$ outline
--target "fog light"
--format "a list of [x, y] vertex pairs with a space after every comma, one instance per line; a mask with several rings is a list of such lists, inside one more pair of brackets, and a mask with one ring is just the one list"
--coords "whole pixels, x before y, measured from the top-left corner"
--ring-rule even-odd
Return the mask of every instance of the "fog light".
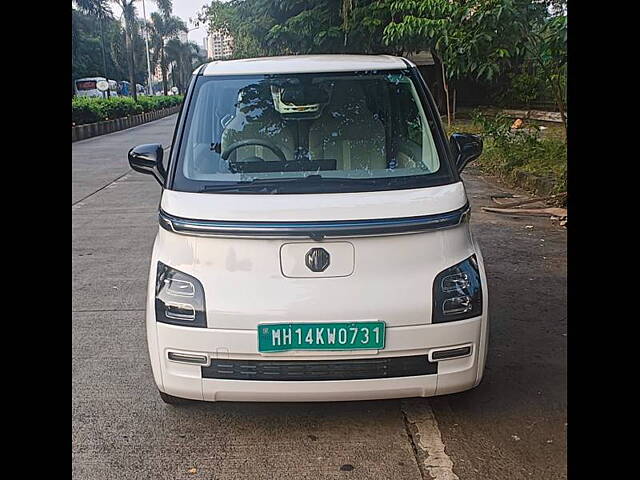
[[208, 357], [205, 355], [190, 354], [174, 352], [168, 352], [168, 358], [173, 361], [192, 364], [207, 365], [208, 363]]

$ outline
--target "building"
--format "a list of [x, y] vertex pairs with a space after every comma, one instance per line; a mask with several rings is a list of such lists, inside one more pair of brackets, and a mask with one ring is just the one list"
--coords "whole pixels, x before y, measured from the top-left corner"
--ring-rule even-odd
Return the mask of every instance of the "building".
[[207, 49], [208, 57], [214, 60], [217, 60], [230, 58], [233, 52], [233, 37], [227, 33], [219, 30], [211, 32], [207, 38], [208, 42]]

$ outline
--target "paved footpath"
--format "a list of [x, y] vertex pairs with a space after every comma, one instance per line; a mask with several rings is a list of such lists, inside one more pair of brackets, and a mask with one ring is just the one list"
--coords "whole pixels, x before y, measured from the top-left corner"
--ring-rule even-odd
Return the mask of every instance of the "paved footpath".
[[362, 402], [265, 404], [239, 403], [196, 404], [178, 408], [163, 404], [157, 394], [150, 370], [144, 328], [145, 289], [152, 244], [157, 228], [157, 210], [160, 188], [153, 178], [130, 171], [125, 156], [135, 144], [157, 142], [170, 147], [176, 115], [144, 125], [72, 144], [72, 268], [73, 272], [72, 355], [72, 460], [74, 479], [408, 479], [413, 480], [566, 479], [566, 231], [545, 218], [501, 216], [480, 211], [480, 206], [492, 204], [491, 194], [511, 191], [469, 169], [465, 182], [472, 206], [472, 226], [482, 248], [489, 277], [491, 328], [489, 358], [483, 383], [472, 391], [437, 398]]

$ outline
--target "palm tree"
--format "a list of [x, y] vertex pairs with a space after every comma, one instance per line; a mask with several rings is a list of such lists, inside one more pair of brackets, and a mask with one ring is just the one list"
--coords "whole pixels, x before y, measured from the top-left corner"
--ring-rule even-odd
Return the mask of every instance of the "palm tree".
[[127, 52], [127, 57], [129, 80], [131, 86], [131, 90], [134, 100], [137, 101], [137, 97], [135, 77], [134, 42], [134, 35], [138, 22], [134, 0], [112, 0], [122, 8], [123, 15], [125, 22], [125, 41]]
[[157, 6], [163, 17], [168, 18], [172, 15], [172, 0], [154, 0]]
[[182, 42], [176, 38], [168, 40], [165, 47], [167, 59], [169, 64], [173, 64], [172, 75], [173, 80], [180, 93], [185, 93], [189, 77], [193, 69], [193, 60], [198, 58], [195, 48], [197, 45], [192, 42]]
[[[106, 63], [105, 44], [103, 26], [103, 20], [113, 18], [112, 12], [108, 2], [110, 0], [74, 0], [79, 10], [83, 13], [94, 16], [98, 19], [101, 41], [101, 45], [103, 65], [103, 73], [105, 78], [108, 78]], [[109, 90], [107, 90], [107, 96], [111, 96]]]
[[168, 64], [166, 52], [166, 41], [176, 36], [181, 31], [187, 31], [186, 25], [179, 17], [171, 16], [169, 12], [153, 12], [151, 15], [151, 22], [148, 23], [148, 29], [153, 52], [152, 61], [154, 65], [160, 64], [162, 76], [164, 94], [168, 95], [168, 77], [167, 79]]

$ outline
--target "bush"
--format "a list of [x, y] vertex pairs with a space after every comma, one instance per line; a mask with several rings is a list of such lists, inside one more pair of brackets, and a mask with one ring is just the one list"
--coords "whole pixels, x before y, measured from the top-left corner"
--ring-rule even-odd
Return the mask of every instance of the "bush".
[[72, 124], [79, 125], [114, 119], [167, 108], [178, 105], [182, 102], [184, 96], [138, 96], [137, 102], [131, 97], [114, 97], [106, 99], [93, 97], [74, 97], [72, 100]]
[[487, 117], [476, 111], [473, 115], [473, 122], [481, 128], [485, 146], [484, 151], [476, 163], [480, 168], [486, 171], [513, 181], [524, 173], [548, 180], [552, 186], [549, 193], [558, 193], [566, 191], [567, 151], [566, 141], [556, 138], [541, 138], [539, 128], [535, 126], [511, 131], [510, 127], [513, 120], [499, 114], [494, 117]]
[[534, 75], [524, 72], [507, 75], [507, 83], [496, 96], [497, 103], [502, 106], [511, 107], [519, 106], [528, 109], [536, 103], [552, 101], [549, 97], [545, 84], [544, 79], [539, 76]]

